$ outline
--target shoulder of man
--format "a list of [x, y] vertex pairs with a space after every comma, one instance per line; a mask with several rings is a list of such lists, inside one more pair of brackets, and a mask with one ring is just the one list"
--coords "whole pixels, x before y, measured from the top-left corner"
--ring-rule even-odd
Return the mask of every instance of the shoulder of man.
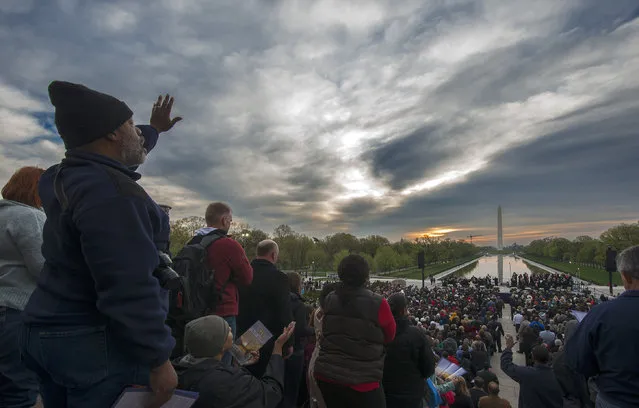
[[227, 253], [230, 251], [231, 256], [241, 249], [243, 253], [243, 247], [234, 239], [228, 236], [221, 237], [211, 244], [210, 249], [214, 249], [216, 251], [223, 251]]
[[[144, 189], [134, 180], [123, 172], [105, 165], [86, 161], [86, 163], [67, 167], [60, 173], [61, 180], [59, 180], [69, 203], [79, 210], [86, 209], [109, 200], [119, 198], [137, 198], [145, 200], [150, 198]], [[55, 183], [55, 174], [53, 174], [52, 182]]]

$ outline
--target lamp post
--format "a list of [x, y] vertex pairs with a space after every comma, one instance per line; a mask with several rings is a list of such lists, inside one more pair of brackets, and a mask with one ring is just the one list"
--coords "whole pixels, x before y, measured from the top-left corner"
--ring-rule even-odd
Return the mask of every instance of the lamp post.
[[241, 241], [242, 245], [245, 249], [246, 252], [246, 247], [248, 243], [249, 242], [247, 242], [250, 235], [251, 234], [247, 232], [243, 232], [239, 235], [241, 236]]

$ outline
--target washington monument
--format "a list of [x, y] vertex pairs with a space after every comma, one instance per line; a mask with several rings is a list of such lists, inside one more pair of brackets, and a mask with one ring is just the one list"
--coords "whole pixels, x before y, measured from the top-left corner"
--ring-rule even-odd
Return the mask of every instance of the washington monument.
[[498, 228], [497, 235], [497, 249], [502, 251], [503, 247], [503, 238], [502, 217], [502, 211], [501, 206], [498, 206], [498, 223], [497, 230]]

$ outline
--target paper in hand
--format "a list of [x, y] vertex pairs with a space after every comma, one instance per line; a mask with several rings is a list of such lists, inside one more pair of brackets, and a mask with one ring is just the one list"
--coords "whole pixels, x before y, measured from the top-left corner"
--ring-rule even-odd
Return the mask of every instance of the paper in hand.
[[240, 365], [245, 365], [253, 359], [253, 352], [260, 350], [264, 344], [270, 340], [273, 336], [271, 332], [267, 329], [261, 321], [257, 321], [243, 334], [234, 342], [231, 352]]
[[[152, 391], [147, 388], [126, 388], [123, 392], [112, 408], [145, 408], [150, 401], [153, 395]], [[194, 404], [198, 397], [198, 393], [179, 390], [176, 390], [171, 399], [162, 406], [162, 408], [189, 408]]]

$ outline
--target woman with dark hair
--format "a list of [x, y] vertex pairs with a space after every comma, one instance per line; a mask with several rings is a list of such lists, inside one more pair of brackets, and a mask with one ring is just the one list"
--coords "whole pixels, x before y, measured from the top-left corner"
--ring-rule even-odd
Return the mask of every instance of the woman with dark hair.
[[38, 384], [36, 375], [25, 368], [21, 361], [18, 341], [21, 324], [20, 315], [33, 291], [44, 262], [41, 252], [43, 226], [46, 218], [44, 212], [40, 209], [42, 205], [38, 192], [39, 179], [44, 170], [34, 167], [23, 167], [12, 176], [2, 190], [3, 200], [0, 200], [0, 404], [3, 408], [34, 406], [38, 393]]
[[290, 288], [290, 294], [291, 308], [294, 320], [296, 323], [294, 337], [294, 347], [292, 355], [285, 362], [285, 373], [284, 398], [280, 408], [292, 408], [297, 406], [297, 402], [300, 384], [302, 382], [304, 365], [304, 345], [303, 341], [308, 337], [314, 335], [314, 330], [308, 324], [308, 315], [304, 300], [301, 295], [302, 281], [301, 276], [296, 272], [288, 272], [287, 276]]
[[327, 408], [355, 407], [382, 408], [386, 406], [384, 392], [380, 384], [383, 378], [384, 361], [385, 357], [384, 345], [389, 343], [395, 338], [396, 324], [387, 301], [382, 297], [365, 288], [369, 275], [369, 266], [363, 256], [352, 254], [345, 257], [338, 266], [338, 274], [340, 282], [336, 290], [328, 295], [322, 308], [324, 314], [320, 339], [320, 348], [314, 371]]

